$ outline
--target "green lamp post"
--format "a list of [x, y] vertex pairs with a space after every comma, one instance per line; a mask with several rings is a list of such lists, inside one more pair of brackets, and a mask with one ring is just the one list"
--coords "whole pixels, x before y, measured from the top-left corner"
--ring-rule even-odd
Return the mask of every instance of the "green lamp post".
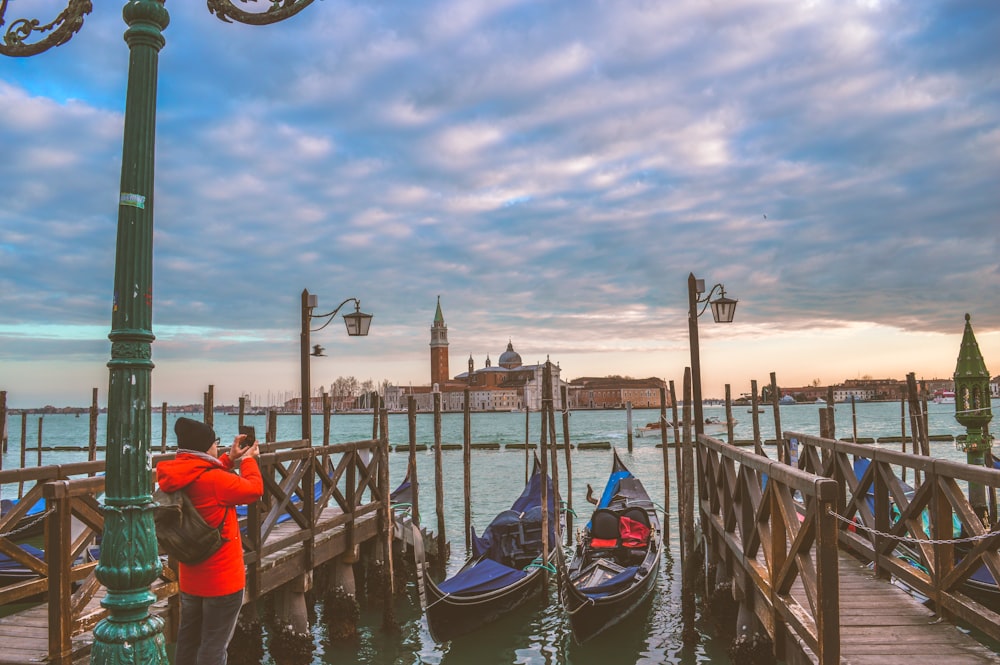
[[[967, 433], [961, 449], [967, 454], [967, 463], [983, 467], [985, 461], [985, 454], [992, 444], [992, 436], [986, 433], [986, 427], [992, 418], [989, 384], [990, 377], [971, 326], [970, 315], [965, 314], [965, 328], [954, 375], [956, 420], [966, 428]], [[968, 491], [970, 503], [980, 516], [986, 514], [986, 502], [985, 487], [976, 483], [970, 483]]]
[[[105, 525], [96, 577], [108, 588], [102, 604], [110, 615], [95, 626], [91, 662], [97, 665], [168, 664], [161, 619], [151, 615], [148, 608], [155, 599], [148, 587], [161, 573], [152, 514], [151, 434], [152, 314], [152, 269], [155, 121], [159, 50], [166, 44], [162, 32], [170, 21], [163, 0], [128, 0], [121, 10], [127, 27], [124, 37], [130, 52], [125, 111], [112, 317], [106, 460]], [[32, 56], [69, 41], [93, 9], [91, 0], [68, 0], [66, 8], [52, 21], [44, 24], [36, 19], [5, 20], [9, 1], [0, 0], [0, 27], [7, 26], [0, 42], [0, 54], [15, 57]], [[223, 21], [262, 25], [275, 23], [299, 13], [314, 0], [276, 0], [262, 12], [247, 12], [233, 5], [231, 0], [207, 0], [207, 9]]]

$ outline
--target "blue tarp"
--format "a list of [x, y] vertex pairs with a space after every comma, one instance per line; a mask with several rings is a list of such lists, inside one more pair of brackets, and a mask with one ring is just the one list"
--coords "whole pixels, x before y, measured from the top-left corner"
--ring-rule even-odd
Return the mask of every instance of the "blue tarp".
[[612, 594], [622, 590], [630, 586], [635, 576], [639, 569], [636, 565], [625, 569], [613, 577], [599, 584], [592, 586], [578, 589], [580, 592], [592, 598], [598, 598]]
[[440, 583], [437, 587], [443, 592], [451, 595], [468, 594], [477, 594], [505, 587], [525, 577], [527, 572], [508, 567], [488, 558], [482, 558], [471, 567]]
[[[4, 554], [0, 554], [0, 572], [27, 570], [24, 564], [16, 561]], [[27, 544], [19, 544], [18, 546], [27, 553], [41, 560], [46, 559], [42, 550]]]

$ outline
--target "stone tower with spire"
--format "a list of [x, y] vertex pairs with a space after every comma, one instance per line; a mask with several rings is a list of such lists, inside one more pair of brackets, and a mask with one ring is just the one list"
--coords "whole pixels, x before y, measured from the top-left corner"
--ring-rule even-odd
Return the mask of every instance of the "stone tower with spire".
[[431, 356], [431, 385], [441, 385], [449, 380], [449, 361], [447, 331], [440, 305], [440, 296], [438, 296], [436, 312], [431, 330], [430, 352]]

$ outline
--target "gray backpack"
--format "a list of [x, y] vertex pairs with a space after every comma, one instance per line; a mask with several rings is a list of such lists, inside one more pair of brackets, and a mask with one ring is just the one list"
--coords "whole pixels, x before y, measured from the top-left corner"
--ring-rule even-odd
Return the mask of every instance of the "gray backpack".
[[174, 492], [168, 492], [158, 489], [153, 493], [153, 499], [156, 504], [153, 511], [157, 541], [162, 552], [185, 564], [196, 564], [205, 560], [217, 551], [226, 540], [220, 535], [228, 513], [227, 508], [218, 526], [212, 527], [205, 520], [192, 502], [186, 490], [182, 488]]

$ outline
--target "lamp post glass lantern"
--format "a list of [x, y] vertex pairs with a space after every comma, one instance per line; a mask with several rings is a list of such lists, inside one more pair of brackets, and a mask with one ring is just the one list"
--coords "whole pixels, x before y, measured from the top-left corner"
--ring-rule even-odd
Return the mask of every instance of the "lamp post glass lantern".
[[[311, 381], [310, 356], [322, 357], [324, 349], [318, 344], [312, 347], [312, 353], [310, 353], [311, 333], [320, 331], [329, 325], [344, 306], [351, 301], [355, 304], [355, 310], [343, 316], [348, 336], [355, 337], [368, 335], [373, 315], [365, 313], [360, 310], [361, 301], [353, 296], [344, 300], [332, 311], [324, 314], [314, 314], [313, 310], [318, 306], [318, 297], [304, 288], [302, 294], [300, 351], [301, 411], [301, 435], [303, 440], [311, 440]], [[313, 319], [325, 319], [324, 323], [315, 329], [310, 326]]]
[[[158, 53], [166, 44], [162, 33], [170, 22], [164, 0], [127, 0], [122, 7], [129, 64], [126, 87], [112, 313], [111, 318], [105, 490], [102, 554], [94, 573], [108, 591], [101, 604], [110, 614], [95, 625], [90, 660], [94, 665], [137, 663], [164, 665], [168, 663], [162, 620], [148, 611], [155, 598], [149, 587], [161, 574], [153, 518], [151, 449], [152, 303], [153, 210]], [[14, 3], [0, 0], [0, 56], [30, 57], [69, 42], [93, 10], [93, 0], [66, 0], [66, 6], [53, 20], [9, 17], [6, 12]], [[312, 4], [313, 0], [285, 0], [258, 4], [259, 11], [247, 12], [230, 0], [207, 0], [207, 10], [223, 21], [265, 26], [290, 18]], [[50, 656], [63, 660], [69, 655], [50, 651]], [[102, 11], [109, 3], [97, 4]], [[15, 12], [25, 5], [17, 3]]]
[[[703, 279], [697, 279], [691, 272], [688, 279], [689, 311], [689, 328], [692, 380], [692, 397], [694, 409], [695, 433], [701, 435], [704, 431], [704, 421], [701, 386], [700, 357], [698, 334], [698, 319], [704, 312], [707, 307], [711, 306], [713, 317], [716, 323], [731, 323], [734, 317], [737, 300], [726, 297], [725, 287], [720, 283], [714, 285], [707, 295], [701, 297], [705, 290], [705, 283]], [[718, 291], [719, 297], [713, 300], [712, 297]]]

